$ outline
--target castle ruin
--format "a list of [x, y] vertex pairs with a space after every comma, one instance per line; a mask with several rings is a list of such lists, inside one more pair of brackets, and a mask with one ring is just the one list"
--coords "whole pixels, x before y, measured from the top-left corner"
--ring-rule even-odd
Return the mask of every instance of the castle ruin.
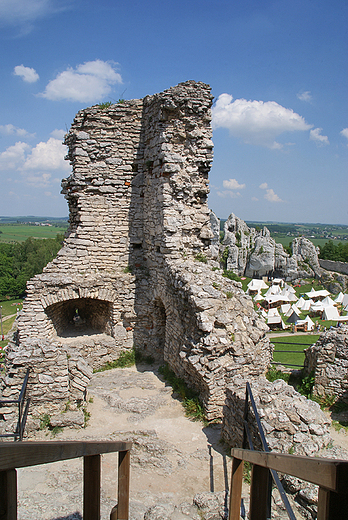
[[175, 373], [198, 391], [210, 420], [221, 416], [226, 387], [236, 374], [258, 376], [266, 371], [272, 355], [264, 321], [255, 314], [251, 298], [244, 294], [240, 283], [225, 278], [211, 253], [212, 234], [207, 199], [209, 188], [208, 175], [213, 157], [211, 118], [212, 97], [209, 85], [188, 80], [161, 93], [136, 100], [123, 101], [105, 108], [97, 105], [83, 110], [77, 114], [65, 139], [73, 173], [62, 181], [62, 191], [69, 205], [69, 229], [57, 258], [27, 284], [27, 296], [18, 323], [17, 340], [8, 347], [4, 397], [16, 395], [27, 366], [31, 367], [30, 382], [33, 398], [62, 408], [65, 402], [83, 399], [93, 369], [117, 358], [121, 352], [133, 347], [169, 364]]

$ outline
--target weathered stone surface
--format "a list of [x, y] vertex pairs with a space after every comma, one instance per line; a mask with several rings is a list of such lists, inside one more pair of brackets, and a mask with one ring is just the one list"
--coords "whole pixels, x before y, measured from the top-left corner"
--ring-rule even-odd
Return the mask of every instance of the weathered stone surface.
[[79, 410], [75, 411], [69, 411], [55, 415], [50, 418], [50, 424], [52, 428], [57, 427], [76, 427], [78, 428], [84, 425], [84, 415], [82, 411]]
[[[265, 434], [270, 450], [285, 453], [291, 452], [300, 455], [314, 455], [330, 443], [329, 427], [330, 421], [320, 409], [319, 405], [301, 395], [282, 380], [277, 380], [272, 383], [268, 381], [263, 376], [256, 379], [249, 380]], [[242, 432], [246, 379], [240, 376], [236, 376], [231, 385], [227, 387], [226, 392], [227, 397], [224, 412], [222, 435], [227, 444], [232, 447], [238, 447], [242, 445], [243, 430]], [[255, 445], [261, 449], [260, 440], [257, 434], [256, 423], [252, 420], [249, 424]]]
[[[244, 294], [240, 284], [224, 278], [211, 253], [210, 245], [218, 245], [217, 221], [212, 233], [210, 212], [207, 205], [209, 186], [208, 176], [213, 156], [211, 117], [212, 96], [208, 85], [189, 81], [152, 96], [113, 105], [105, 109], [95, 106], [78, 112], [65, 140], [73, 170], [71, 175], [62, 181], [62, 190], [68, 202], [70, 227], [57, 258], [27, 284], [27, 295], [18, 324], [18, 345], [10, 345], [9, 370], [15, 371], [23, 354], [34, 340], [40, 345], [57, 343], [56, 351], [44, 351], [40, 346], [37, 356], [25, 362], [32, 368], [31, 384], [44, 384], [47, 398], [62, 403], [64, 399], [76, 402], [84, 399], [90, 370], [117, 358], [121, 352], [135, 346], [145, 354], [167, 362], [173, 370], [199, 392], [210, 420], [221, 416], [225, 396], [223, 389], [236, 372], [258, 376], [266, 371], [271, 357], [271, 348], [265, 334], [267, 327], [254, 311], [251, 299]], [[58, 380], [52, 368], [59, 351], [61, 355], [59, 369], [64, 380]]]
[[348, 403], [348, 325], [341, 325], [343, 326], [334, 328], [320, 334], [319, 340], [316, 343], [305, 350], [305, 361], [304, 366], [307, 374], [313, 374], [315, 379], [313, 390], [314, 395], [325, 397], [326, 396]]

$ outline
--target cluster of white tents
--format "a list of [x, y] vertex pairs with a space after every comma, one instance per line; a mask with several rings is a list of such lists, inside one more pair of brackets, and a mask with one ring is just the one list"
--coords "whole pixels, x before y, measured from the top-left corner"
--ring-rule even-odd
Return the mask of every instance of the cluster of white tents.
[[[255, 294], [254, 299], [255, 302], [267, 302], [268, 312], [264, 308], [260, 308], [260, 312], [267, 321], [267, 324], [272, 327], [287, 328], [283, 320], [285, 317], [288, 324], [296, 324], [296, 326], [306, 326], [306, 330], [310, 331], [314, 329], [315, 324], [309, 315], [303, 320], [300, 319], [301, 312], [307, 311], [313, 315], [318, 315], [324, 320], [330, 320], [339, 322], [348, 321], [348, 316], [340, 316], [338, 306], [342, 306], [343, 311], [348, 311], [348, 294], [340, 293], [334, 301], [327, 290], [322, 290], [316, 291], [312, 288], [311, 292], [305, 293], [306, 299], [302, 296], [298, 299], [295, 289], [281, 280], [273, 281], [273, 285], [269, 287], [263, 280], [253, 280], [248, 285], [247, 294]], [[262, 295], [261, 291], [267, 289], [267, 291]]]

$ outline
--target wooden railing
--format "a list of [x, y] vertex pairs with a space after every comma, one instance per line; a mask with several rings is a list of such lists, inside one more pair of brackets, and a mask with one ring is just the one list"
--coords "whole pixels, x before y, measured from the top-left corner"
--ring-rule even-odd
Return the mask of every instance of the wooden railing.
[[251, 479], [249, 520], [267, 520], [268, 485], [268, 476], [271, 469], [290, 475], [319, 486], [317, 520], [342, 520], [348, 517], [348, 462], [339, 460], [271, 453], [235, 448], [232, 451], [232, 470], [230, 495], [229, 520], [240, 520], [240, 510], [244, 460], [253, 464]]
[[16, 468], [20, 468], [82, 457], [84, 458], [83, 482], [83, 520], [100, 520], [100, 485], [101, 453], [119, 452], [118, 473], [118, 501], [117, 508], [113, 508], [110, 518], [114, 520], [129, 520], [129, 491], [131, 442], [115, 442], [111, 441], [99, 442], [87, 441], [85, 442], [32, 442], [10, 443], [5, 442], [0, 444], [0, 520], [17, 520], [17, 475]]

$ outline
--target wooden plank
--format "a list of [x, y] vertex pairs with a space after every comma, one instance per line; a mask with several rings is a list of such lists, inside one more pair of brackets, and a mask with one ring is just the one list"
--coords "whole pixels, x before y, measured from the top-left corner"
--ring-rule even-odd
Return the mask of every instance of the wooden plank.
[[328, 516], [329, 506], [330, 491], [321, 487], [319, 488], [318, 497], [318, 507], [317, 520], [327, 520]]
[[345, 480], [348, 470], [348, 462], [344, 461], [320, 458], [314, 458], [284, 454], [260, 452], [234, 448], [232, 451], [232, 456], [248, 461], [254, 464], [294, 476], [333, 491], [337, 489], [338, 484], [338, 480], [337, 476], [338, 472], [343, 476], [341, 480]]
[[122, 520], [128, 520], [129, 516], [129, 497], [130, 475], [130, 451], [119, 451], [118, 476], [118, 498], [117, 519]]
[[7, 471], [0, 471], [0, 520], [17, 520], [17, 474], [16, 470], [12, 469]]
[[241, 502], [242, 485], [243, 477], [243, 470], [244, 464], [242, 460], [233, 457], [232, 462], [231, 484], [230, 487], [229, 513], [228, 520], [240, 520]]
[[26, 441], [19, 443], [0, 443], [0, 471], [5, 470], [36, 465], [98, 454], [130, 450], [132, 446], [132, 442], [120, 442], [110, 441], [96, 442], [92, 441], [78, 442], [72, 442], [68, 441], [62, 442], [51, 441], [43, 442], [35, 442]]
[[83, 520], [100, 520], [100, 495], [101, 465], [101, 456], [99, 455], [84, 456], [84, 463], [83, 500]]
[[269, 471], [267, 468], [255, 465], [254, 465], [252, 469], [251, 481], [250, 496], [250, 505], [249, 520], [267, 520], [268, 488], [269, 490]]

